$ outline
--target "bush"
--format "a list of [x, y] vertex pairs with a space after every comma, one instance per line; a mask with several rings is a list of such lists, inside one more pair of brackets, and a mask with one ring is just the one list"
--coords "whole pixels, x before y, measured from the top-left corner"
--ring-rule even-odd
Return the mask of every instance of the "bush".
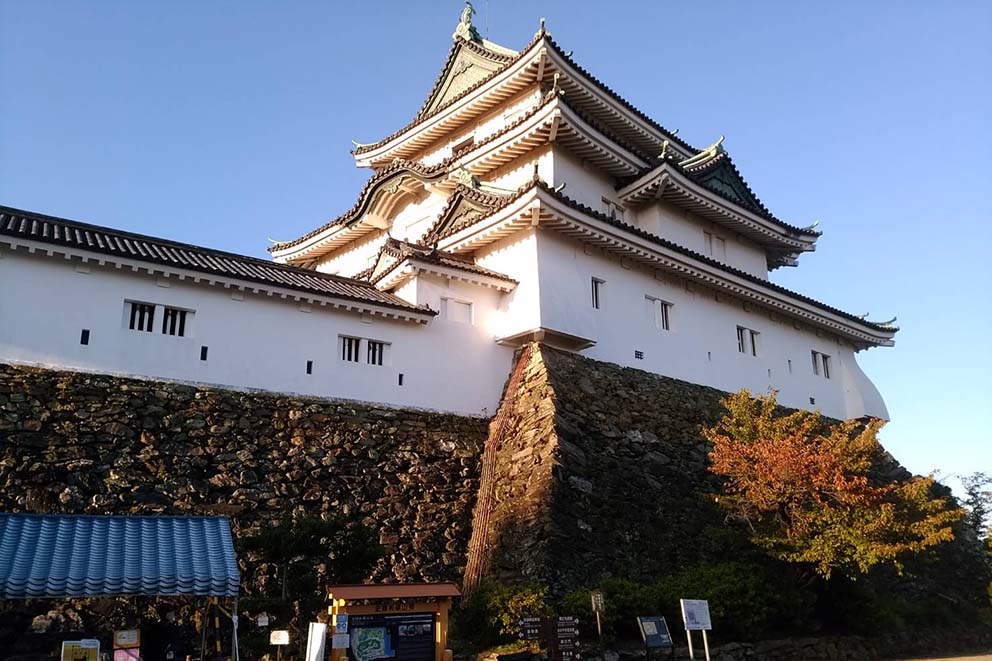
[[481, 583], [468, 601], [459, 605], [452, 615], [452, 637], [473, 648], [484, 648], [517, 641], [518, 621], [525, 617], [548, 615], [552, 612], [547, 602], [547, 587], [534, 583], [506, 585], [487, 579]]

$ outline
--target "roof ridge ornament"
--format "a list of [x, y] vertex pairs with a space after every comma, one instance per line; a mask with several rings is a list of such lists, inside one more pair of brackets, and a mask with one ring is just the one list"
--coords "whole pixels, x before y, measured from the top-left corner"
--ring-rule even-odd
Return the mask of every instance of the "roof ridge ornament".
[[820, 222], [819, 220], [816, 220], [811, 224], [802, 228], [801, 229], [805, 231], [816, 231], [817, 227], [819, 226]]
[[548, 34], [546, 27], [546, 22], [544, 17], [540, 17], [539, 30], [535, 34], [535, 38], [539, 38], [544, 36]]
[[472, 16], [477, 13], [470, 1], [466, 0], [465, 5], [460, 15], [459, 22], [452, 36], [453, 39], [461, 38], [470, 41], [482, 42], [482, 39], [477, 30], [472, 24]]
[[462, 168], [457, 171], [458, 183], [472, 189], [476, 189], [480, 188], [480, 182], [479, 178], [466, 169]]

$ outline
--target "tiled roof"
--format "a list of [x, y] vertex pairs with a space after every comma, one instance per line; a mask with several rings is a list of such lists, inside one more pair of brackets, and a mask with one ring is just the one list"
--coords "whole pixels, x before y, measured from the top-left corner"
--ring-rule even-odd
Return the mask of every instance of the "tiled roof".
[[[684, 167], [672, 160], [668, 161], [673, 164], [689, 178], [698, 182], [712, 192], [729, 201], [742, 206], [760, 216], [777, 224], [790, 231], [811, 236], [818, 236], [822, 233], [810, 228], [799, 227], [783, 221], [772, 214], [756, 195], [741, 174], [726, 151], [721, 151], [711, 159], [697, 166]], [[703, 175], [719, 167], [725, 163], [730, 169], [743, 186], [753, 202], [746, 200], [739, 200], [714, 187], [701, 181]]]
[[461, 48], [466, 48], [486, 58], [504, 65], [514, 60], [515, 56], [503, 53], [498, 53], [457, 35], [454, 40], [445, 62], [427, 97], [417, 114], [418, 118], [424, 116], [430, 104], [439, 90], [455, 60], [457, 55]]
[[[502, 199], [499, 204], [487, 213], [487, 217], [508, 206], [536, 188], [540, 189], [561, 203], [605, 223], [616, 227], [666, 248], [753, 283], [790, 297], [804, 302], [820, 309], [877, 331], [885, 333], [895, 332], [899, 329], [888, 324], [872, 322], [789, 289], [709, 257], [635, 226], [609, 216], [558, 192], [542, 180], [534, 179], [528, 184], [522, 187], [514, 194]], [[460, 227], [439, 237], [441, 239], [466, 228]]]
[[6, 599], [136, 595], [183, 595], [235, 597], [239, 594], [240, 577], [228, 519], [223, 517], [37, 515], [2, 513], [0, 517], [0, 598]]
[[[470, 86], [428, 114], [419, 114], [406, 125], [387, 136], [373, 143], [363, 144], [352, 150], [352, 154], [358, 155], [377, 148], [385, 144], [432, 117], [470, 94], [486, 84], [493, 78], [501, 73], [512, 64], [522, 58], [541, 37], [536, 35], [533, 40], [520, 50], [516, 57], [512, 57], [499, 69]], [[435, 85], [440, 84], [444, 76], [444, 68]], [[432, 97], [434, 91], [432, 88]]]
[[[574, 61], [547, 33], [542, 31], [536, 34], [534, 38], [519, 51], [517, 56], [507, 57], [503, 66], [452, 98], [448, 102], [427, 114], [422, 113], [426, 104], [411, 122], [382, 139], [370, 144], [363, 144], [352, 151], [353, 154], [361, 154], [377, 148], [387, 143], [427, 120], [483, 86], [513, 64], [524, 57], [537, 43], [543, 40], [564, 60], [591, 83], [640, 118], [659, 131], [670, 140], [691, 152], [698, 151], [671, 131], [649, 117]], [[432, 98], [437, 86], [444, 77], [444, 73], [450, 64], [450, 59], [454, 52], [453, 49], [440, 75], [435, 83], [428, 100]]]
[[429, 314], [428, 310], [412, 305], [396, 296], [378, 290], [364, 282], [251, 257], [168, 240], [0, 206], [0, 234], [44, 243], [189, 270], [305, 292], [310, 294], [363, 302], [368, 304]]
[[412, 258], [417, 260], [509, 282], [516, 283], [516, 280], [507, 275], [476, 264], [472, 259], [465, 256], [439, 250], [429, 246], [403, 241], [389, 237], [383, 247], [383, 252], [401, 260], [408, 258]]
[[267, 250], [271, 252], [295, 246], [321, 233], [331, 227], [348, 223], [358, 217], [371, 202], [372, 196], [379, 186], [392, 177], [402, 173], [409, 173], [424, 179], [434, 179], [445, 174], [449, 159], [431, 166], [426, 166], [419, 162], [402, 159], [396, 159], [395, 161], [369, 178], [363, 186], [354, 205], [348, 210], [332, 220], [297, 238], [290, 241], [276, 243]]
[[892, 332], [899, 329], [888, 325], [872, 322], [794, 291], [765, 279], [761, 278], [665, 239], [635, 226], [610, 217], [605, 214], [557, 192], [542, 181], [535, 184], [560, 201], [569, 206], [601, 221], [615, 226], [647, 239], [653, 242], [734, 275], [812, 305], [826, 311], [881, 332]]

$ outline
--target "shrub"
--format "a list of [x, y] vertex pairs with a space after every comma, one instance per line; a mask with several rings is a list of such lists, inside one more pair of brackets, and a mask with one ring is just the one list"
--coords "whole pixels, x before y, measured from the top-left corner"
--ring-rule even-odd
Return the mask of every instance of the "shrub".
[[470, 599], [459, 605], [452, 615], [452, 636], [471, 647], [482, 648], [517, 641], [518, 621], [525, 617], [549, 615], [551, 610], [547, 603], [547, 587], [536, 583], [526, 583], [507, 585], [486, 578], [478, 587]]

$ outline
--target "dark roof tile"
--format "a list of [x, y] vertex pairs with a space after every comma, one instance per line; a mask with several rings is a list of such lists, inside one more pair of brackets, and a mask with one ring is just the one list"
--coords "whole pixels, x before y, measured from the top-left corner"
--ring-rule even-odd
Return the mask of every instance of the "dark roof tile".
[[432, 315], [430, 310], [413, 305], [394, 295], [380, 291], [365, 282], [241, 255], [41, 214], [0, 206], [0, 234], [55, 245], [81, 249], [113, 256], [186, 269], [222, 277], [230, 277], [266, 285], [286, 288], [314, 295], [351, 300], [384, 307]]

